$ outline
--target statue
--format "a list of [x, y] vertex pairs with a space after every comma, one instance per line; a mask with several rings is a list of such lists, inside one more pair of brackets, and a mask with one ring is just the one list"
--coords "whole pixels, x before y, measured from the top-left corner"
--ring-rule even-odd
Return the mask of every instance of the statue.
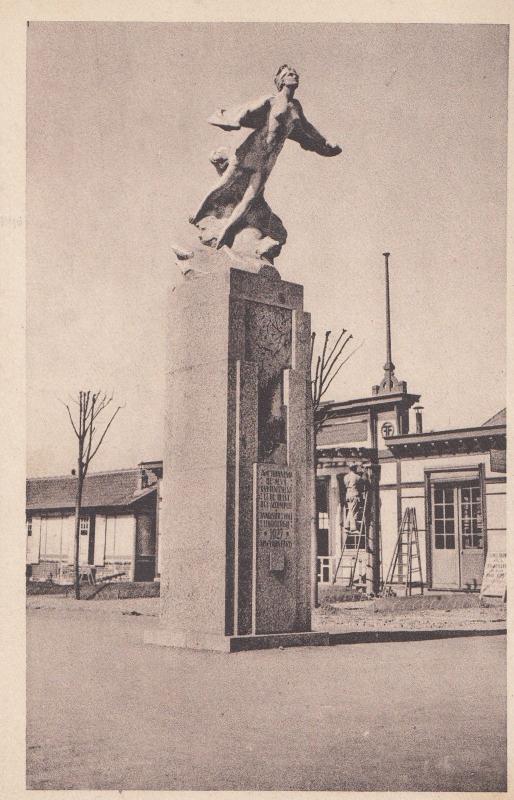
[[323, 156], [335, 156], [342, 152], [340, 147], [329, 143], [305, 118], [300, 102], [294, 97], [299, 81], [298, 73], [287, 65], [281, 65], [275, 77], [277, 93], [231, 110], [221, 109], [208, 119], [209, 123], [228, 131], [246, 127], [255, 129], [230, 156], [224, 148], [214, 152], [210, 158], [220, 176], [219, 181], [190, 220], [200, 231], [200, 239], [204, 244], [219, 249], [225, 245], [236, 253], [240, 252], [272, 263], [286, 240], [287, 233], [280, 219], [273, 213], [263, 197], [266, 182], [287, 138], [297, 141], [303, 149], [313, 151]]

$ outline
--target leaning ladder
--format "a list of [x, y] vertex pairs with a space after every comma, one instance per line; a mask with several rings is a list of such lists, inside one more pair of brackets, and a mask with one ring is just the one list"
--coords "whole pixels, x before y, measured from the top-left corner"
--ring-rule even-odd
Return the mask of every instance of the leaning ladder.
[[[350, 570], [348, 586], [352, 588], [354, 583], [356, 567], [358, 562], [358, 558], [361, 548], [361, 544], [363, 533], [365, 534], [365, 541], [367, 541], [367, 527], [366, 523], [367, 517], [367, 505], [369, 490], [364, 491], [364, 499], [358, 535], [357, 547], [353, 558], [351, 565], [348, 565]], [[344, 570], [343, 558], [347, 549], [347, 543], [350, 536], [355, 536], [355, 533], [348, 531], [344, 539], [340, 557], [331, 582], [335, 584], [340, 569]]]
[[[405, 511], [399, 530], [392, 558], [383, 587], [383, 595], [392, 595], [392, 585], [400, 585], [399, 566], [406, 563], [406, 578], [405, 582], [406, 596], [411, 596], [413, 587], [421, 588], [419, 593], [423, 594], [423, 583], [418, 530], [415, 507], [408, 507]], [[417, 575], [417, 579], [412, 578]]]

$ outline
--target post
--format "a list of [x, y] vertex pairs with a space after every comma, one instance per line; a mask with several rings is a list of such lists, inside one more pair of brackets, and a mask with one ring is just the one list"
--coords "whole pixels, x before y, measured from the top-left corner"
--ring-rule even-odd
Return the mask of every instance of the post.
[[77, 490], [75, 510], [75, 527], [74, 570], [75, 574], [74, 578], [75, 588], [75, 598], [80, 600], [80, 570], [79, 563], [80, 541], [80, 521], [82, 494], [82, 486], [83, 482], [82, 473], [82, 448], [80, 447], [77, 476]]

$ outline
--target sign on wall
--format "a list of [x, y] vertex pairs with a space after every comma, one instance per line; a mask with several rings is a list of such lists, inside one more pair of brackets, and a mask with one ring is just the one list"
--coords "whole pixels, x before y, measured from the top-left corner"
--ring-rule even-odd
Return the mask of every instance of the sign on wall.
[[488, 552], [481, 587], [481, 596], [504, 597], [506, 590], [506, 551], [500, 551], [498, 552]]
[[490, 456], [491, 470], [497, 472], [506, 473], [506, 449], [491, 449]]

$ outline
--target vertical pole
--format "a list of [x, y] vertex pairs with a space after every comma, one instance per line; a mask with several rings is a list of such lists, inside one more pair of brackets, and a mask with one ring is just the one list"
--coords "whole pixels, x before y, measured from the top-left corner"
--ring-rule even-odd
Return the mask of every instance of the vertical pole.
[[316, 433], [313, 424], [311, 436], [311, 441], [313, 465], [313, 481], [311, 515], [311, 608], [314, 609], [318, 607], [319, 603], [319, 597], [317, 575], [318, 564], [317, 549], [318, 516], [317, 511], [316, 479], [317, 475], [316, 466], [317, 462], [316, 441]]
[[386, 312], [386, 362], [384, 366], [385, 377], [388, 383], [388, 388], [391, 389], [393, 382], [393, 377], [395, 366], [392, 361], [391, 330], [390, 305], [389, 267], [389, 259], [390, 253], [386, 252], [383, 254], [385, 258], [385, 290]]
[[389, 277], [389, 264], [388, 264], [390, 253], [387, 252], [383, 253], [385, 259], [385, 276], [386, 322], [387, 348], [387, 354], [386, 359], [388, 365], [392, 359], [390, 313], [390, 300]]

